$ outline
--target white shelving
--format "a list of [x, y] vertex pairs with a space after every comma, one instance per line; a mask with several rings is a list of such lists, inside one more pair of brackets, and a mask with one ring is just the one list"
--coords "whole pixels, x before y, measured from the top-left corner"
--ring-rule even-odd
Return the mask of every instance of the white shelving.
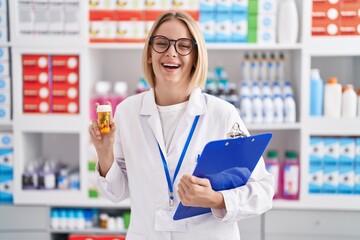
[[[87, 129], [89, 123], [90, 99], [93, 83], [99, 80], [120, 81], [127, 81], [129, 85], [129, 91], [133, 93], [141, 73], [141, 53], [144, 43], [114, 44], [88, 43], [88, 8], [86, 2], [80, 1], [81, 14], [79, 16], [81, 26], [79, 36], [66, 36], [59, 41], [60, 37], [52, 37], [20, 36], [17, 32], [18, 6], [16, 1], [9, 1], [10, 12], [11, 42], [1, 45], [10, 47], [12, 51], [13, 95], [13, 128], [15, 140], [15, 204], [37, 204], [53, 206], [90, 206], [128, 208], [130, 204], [129, 200], [114, 204], [104, 199], [91, 199], [87, 197], [88, 178], [87, 163], [87, 146], [89, 139]], [[275, 44], [271, 45], [224, 43], [211, 43], [207, 44], [209, 55], [209, 66], [212, 70], [220, 59], [227, 70], [232, 82], [238, 83], [241, 78], [240, 65], [245, 52], [280, 52], [284, 53], [287, 63], [285, 75], [293, 84], [297, 106], [297, 122], [292, 124], [251, 124], [247, 126], [252, 133], [261, 132], [273, 132], [274, 136], [270, 146], [279, 149], [283, 152], [287, 149], [293, 149], [299, 152], [301, 164], [301, 187], [300, 200], [296, 201], [280, 200], [275, 200], [274, 207], [281, 209], [323, 209], [360, 210], [360, 196], [326, 195], [309, 195], [307, 187], [308, 159], [308, 141], [311, 136], [360, 136], [360, 118], [352, 119], [340, 119], [312, 118], [308, 117], [309, 107], [309, 81], [310, 69], [315, 66], [329, 65], [327, 74], [340, 74], [359, 87], [360, 65], [360, 50], [359, 45], [360, 37], [310, 37], [311, 13], [311, 1], [297, 0], [301, 26], [301, 32], [298, 44]], [[80, 56], [80, 98], [79, 102], [80, 114], [51, 114], [47, 115], [35, 114], [23, 114], [22, 109], [22, 70], [21, 55], [26, 54], [75, 54]], [[80, 190], [76, 191], [40, 191], [22, 190], [21, 183], [21, 175], [28, 156], [26, 150], [33, 146], [38, 152], [57, 151], [53, 149], [43, 149], [40, 140], [55, 135], [64, 136], [71, 135], [77, 141], [76, 162], [80, 170]], [[328, 58], [336, 57], [337, 68], [333, 67], [334, 61]], [[61, 144], [52, 148], [59, 148]]]

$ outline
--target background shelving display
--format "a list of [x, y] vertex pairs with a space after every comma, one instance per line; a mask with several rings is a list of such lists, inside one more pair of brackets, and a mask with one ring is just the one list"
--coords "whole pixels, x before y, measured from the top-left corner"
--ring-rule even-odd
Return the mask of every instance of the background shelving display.
[[[300, 199], [296, 202], [298, 206], [311, 207], [313, 202], [306, 200], [307, 196], [304, 182], [306, 177], [307, 142], [310, 136], [316, 134], [334, 135], [352, 133], [355, 137], [358, 133], [350, 130], [357, 123], [357, 119], [346, 120], [346, 122], [339, 120], [338, 124], [333, 124], [331, 120], [308, 118], [308, 79], [310, 68], [317, 67], [326, 72], [325, 67], [331, 70], [339, 68], [338, 72], [328, 74], [339, 74], [339, 77], [353, 71], [352, 75], [344, 77], [356, 85], [357, 67], [359, 63], [356, 51], [349, 50], [349, 46], [343, 46], [329, 51], [328, 47], [334, 44], [350, 43], [346, 45], [355, 43], [355, 36], [344, 39], [340, 37], [334, 37], [330, 39], [323, 37], [312, 38], [309, 32], [311, 21], [311, 4], [306, 1], [296, 1], [299, 13], [300, 31], [300, 37], [297, 43], [287, 44], [227, 43], [207, 43], [209, 54], [209, 70], [213, 70], [220, 64], [226, 68], [229, 80], [239, 86], [242, 79], [242, 73], [239, 67], [245, 53], [267, 53], [284, 54], [286, 61], [284, 77], [293, 87], [296, 105], [296, 122], [287, 124], [248, 124], [249, 130], [254, 133], [259, 133], [265, 131], [273, 131], [275, 135], [270, 147], [279, 147], [282, 152], [286, 151], [285, 143], [294, 142], [289, 147], [298, 152], [301, 165], [301, 190]], [[83, 123], [88, 121], [91, 109], [89, 99], [94, 90], [95, 83], [100, 80], [106, 80], [112, 83], [119, 81], [127, 82], [130, 95], [134, 92], [137, 86], [137, 82], [141, 77], [141, 55], [143, 43], [86, 43], [90, 36], [82, 29], [75, 35], [65, 35], [61, 49], [57, 49], [55, 36], [44, 37], [38, 34], [27, 36], [19, 33], [19, 14], [14, 14], [9, 18], [14, 27], [10, 29], [13, 37], [12, 46], [14, 77], [14, 89], [21, 89], [21, 59], [24, 54], [41, 54], [56, 55], [77, 54], [80, 60], [79, 71], [80, 78], [79, 83], [80, 98], [79, 103], [80, 109], [79, 114], [71, 115], [46, 115], [24, 114], [20, 111], [22, 104], [22, 98], [14, 90], [14, 125], [19, 126], [14, 129], [15, 136], [25, 143], [17, 144], [21, 149], [31, 137], [50, 134], [76, 134], [78, 141], [78, 165], [80, 173], [80, 191], [77, 193], [81, 199], [92, 204], [103, 204], [107, 205], [106, 200], [96, 199], [87, 199], [87, 181], [88, 177], [87, 166], [87, 154], [86, 146], [88, 141], [87, 128]], [[79, 11], [77, 15], [80, 26], [88, 26], [88, 19], [91, 10], [87, 4], [78, 2]], [[281, 208], [293, 204], [279, 199], [274, 206]], [[18, 1], [14, 1], [9, 6], [14, 10], [21, 8]], [[49, 204], [66, 204], [65, 200], [53, 201], [47, 201]], [[21, 191], [19, 180], [15, 180], [15, 192]], [[19, 179], [22, 170], [15, 170], [15, 179]], [[323, 61], [324, 57], [334, 55], [338, 58]], [[332, 127], [333, 131], [327, 131], [327, 127]], [[18, 201], [26, 203], [29, 199]], [[339, 207], [335, 202], [333, 208]], [[43, 42], [43, 38], [48, 40]]]
[[[102, 80], [108, 81], [113, 85], [118, 81], [127, 82], [129, 94], [133, 94], [137, 88], [138, 81], [141, 77], [141, 58], [143, 42], [124, 42], [118, 43], [92, 42], [88, 31], [91, 8], [87, 2], [77, 0], [65, 1], [43, 1], [29, 0], [1, 1], [9, 6], [0, 5], [0, 17], [4, 14], [4, 6], [8, 7], [7, 14], [9, 35], [6, 40], [0, 42], [0, 47], [9, 50], [11, 87], [12, 119], [0, 123], [0, 130], [7, 132], [12, 131], [14, 138], [14, 191], [15, 205], [44, 205], [48, 207], [96, 207], [130, 209], [130, 199], [115, 204], [102, 197], [89, 198], [89, 190], [92, 186], [93, 172], [88, 170], [90, 160], [88, 126], [92, 109], [90, 98], [94, 93], [95, 83]], [[360, 59], [359, 36], [311, 36], [312, 16], [312, 1], [296, 0], [299, 16], [299, 37], [297, 43], [240, 43], [231, 42], [221, 43], [207, 42], [209, 61], [209, 70], [213, 71], [218, 65], [223, 65], [228, 75], [229, 81], [239, 87], [242, 80], [242, 71], [240, 66], [246, 53], [284, 54], [286, 61], [284, 77], [292, 84], [296, 105], [296, 121], [292, 123], [246, 124], [251, 133], [273, 132], [273, 138], [268, 148], [278, 150], [280, 159], [284, 159], [285, 150], [297, 151], [300, 162], [300, 198], [296, 200], [275, 199], [273, 208], [280, 211], [285, 209], [306, 210], [318, 209], [325, 210], [360, 210], [360, 195], [319, 195], [309, 194], [308, 185], [309, 157], [309, 141], [312, 136], [333, 137], [360, 137], [360, 117], [349, 119], [342, 118], [336, 119], [309, 116], [310, 69], [318, 68], [324, 81], [330, 76], [337, 76], [341, 84], [353, 84], [357, 90], [360, 86]], [[37, 54], [56, 56], [76, 55], [79, 59], [79, 111], [74, 114], [57, 113], [37, 114], [23, 112], [23, 70], [22, 59], [24, 55], [34, 55]], [[65, 163], [79, 171], [79, 190], [22, 190], [22, 175], [27, 162], [36, 157], [55, 158], [62, 158]], [[34, 33], [38, 27], [45, 28], [44, 20], [30, 33], [20, 32], [30, 26], [24, 23], [29, 4], [34, 2], [39, 6], [51, 6], [52, 10], [70, 5], [72, 10], [77, 9], [73, 14], [62, 12], [53, 25], [64, 30], [69, 16], [74, 22], [73, 28], [77, 32], [47, 33]], [[64, 230], [55, 231], [51, 230], [51, 234], [55, 239], [67, 236], [70, 231]], [[99, 233], [109, 233], [104, 231], [93, 230]], [[34, 23], [35, 19], [29, 18], [30, 22]]]

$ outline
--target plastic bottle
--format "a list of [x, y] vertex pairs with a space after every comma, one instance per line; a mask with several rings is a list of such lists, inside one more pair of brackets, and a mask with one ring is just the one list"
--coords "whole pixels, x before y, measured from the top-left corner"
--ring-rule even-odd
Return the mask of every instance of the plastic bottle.
[[273, 99], [274, 109], [274, 123], [283, 123], [284, 119], [284, 103], [282, 97], [278, 94], [276, 94]]
[[253, 115], [253, 123], [262, 123], [263, 121], [263, 110], [262, 101], [259, 95], [253, 95], [252, 103]]
[[241, 64], [242, 74], [242, 80], [245, 81], [250, 81], [250, 64], [251, 66], [249, 54], [246, 53], [244, 56], [244, 58]]
[[292, 82], [286, 81], [285, 80], [284, 84], [282, 92], [283, 92], [283, 96], [286, 96], [288, 94], [294, 95], [294, 93], [291, 83]]
[[276, 60], [275, 55], [276, 54], [272, 53], [270, 54], [270, 58], [268, 62], [268, 78], [270, 79], [268, 79], [270, 83], [273, 83], [276, 79]]
[[272, 90], [268, 81], [264, 81], [261, 89], [262, 94], [262, 98], [263, 97], [267, 95], [270, 97], [272, 97]]
[[78, 209], [75, 212], [75, 220], [76, 218], [75, 228], [79, 230], [82, 230], [86, 228], [86, 222], [85, 217], [84, 210]]
[[274, 83], [273, 81], [272, 89], [273, 97], [275, 97], [275, 95], [279, 95], [279, 96], [283, 97], [283, 93], [281, 85], [279, 81], [275, 81]]
[[299, 159], [298, 161], [296, 152], [292, 151], [287, 151], [285, 155], [285, 161], [283, 165], [282, 172], [283, 175], [282, 180], [283, 191], [282, 192], [282, 197], [285, 199], [299, 199], [300, 181], [300, 172]]
[[324, 86], [323, 81], [320, 76], [319, 69], [313, 69], [311, 70], [310, 81], [310, 116], [322, 116], [323, 114], [323, 110], [324, 90]]
[[110, 131], [110, 121], [112, 109], [110, 105], [99, 105], [97, 108], [98, 118], [98, 122], [99, 128], [101, 133], [109, 133]]
[[90, 110], [91, 108], [90, 114], [91, 120], [96, 120], [97, 118], [97, 114], [95, 110], [95, 103], [99, 103], [100, 105], [104, 105], [108, 99], [110, 90], [111, 88], [111, 83], [108, 81], [99, 81], [95, 84], [94, 95], [91, 97], [90, 102]]
[[247, 81], [243, 81], [240, 86], [239, 93], [240, 97], [245, 97], [243, 96], [251, 97], [251, 89], [249, 83]]
[[274, 179], [274, 189], [275, 195], [274, 193], [274, 198], [279, 198], [280, 192], [280, 185], [279, 187], [280, 181], [280, 162], [278, 158], [278, 152], [275, 150], [269, 150], [267, 154], [267, 156], [265, 160], [266, 169], [269, 173], [273, 175]]
[[340, 83], [339, 85], [337, 78], [333, 77], [331, 79], [330, 77], [328, 81], [325, 85], [324, 90], [324, 116], [327, 117], [340, 118], [341, 114], [342, 88]]
[[261, 56], [261, 60], [259, 62], [260, 75], [259, 80], [264, 81], [268, 80], [268, 75], [267, 77], [268, 71], [267, 67], [268, 61], [266, 53], [262, 53]]
[[51, 168], [51, 165], [49, 161], [45, 161], [42, 168], [38, 173], [39, 189], [55, 189], [56, 183], [56, 178], [55, 174]]
[[58, 178], [57, 179], [57, 185], [59, 189], [65, 189], [63, 190], [69, 189], [69, 181], [68, 170], [65, 166], [64, 168], [60, 169]]
[[267, 94], [263, 96], [263, 122], [266, 123], [273, 123], [274, 119], [274, 106], [272, 98], [271, 99], [270, 95]]
[[285, 57], [283, 53], [280, 53], [278, 59], [276, 63], [276, 77], [277, 75], [276, 79], [281, 82], [283, 82], [285, 79]]
[[109, 99], [112, 105], [112, 114], [114, 114], [116, 109], [117, 105], [121, 102], [127, 97], [128, 93], [128, 87], [127, 82], [121, 81], [119, 81], [115, 83], [114, 88], [114, 94], [111, 95]]
[[249, 95], [244, 95], [240, 97], [240, 115], [242, 119], [245, 123], [252, 123], [252, 103], [251, 99]]
[[356, 113], [357, 109], [356, 107], [357, 101], [357, 96], [353, 85], [349, 84], [344, 86], [342, 96], [342, 117], [347, 117], [352, 118], [356, 117]]
[[142, 75], [138, 81], [135, 91], [136, 94], [146, 91], [150, 88], [148, 84]]
[[258, 56], [255, 52], [253, 55], [253, 57], [251, 61], [251, 67], [250, 71], [251, 69], [250, 75], [251, 73], [250, 80], [255, 82], [259, 80], [259, 71], [260, 73], [259, 66], [259, 61]]
[[296, 43], [298, 36], [299, 23], [297, 7], [296, 6], [295, 0], [283, 0], [279, 3], [278, 14], [278, 18], [277, 23], [278, 21], [277, 38], [279, 43], [284, 43], [291, 44]]
[[262, 92], [258, 82], [256, 81], [254, 81], [252, 85], [251, 92], [253, 98], [255, 95], [256, 95], [260, 97], [261, 97], [261, 92]]
[[284, 122], [291, 123], [297, 122], [296, 121], [296, 104], [292, 94], [287, 94], [284, 99]]
[[55, 209], [52, 209], [51, 212], [51, 218], [50, 222], [52, 230], [53, 229], [60, 229], [60, 214], [59, 210]]
[[36, 189], [38, 185], [38, 177], [35, 171], [35, 168], [33, 163], [31, 162], [30, 161], [27, 165], [25, 170], [22, 176], [22, 188], [25, 189]]

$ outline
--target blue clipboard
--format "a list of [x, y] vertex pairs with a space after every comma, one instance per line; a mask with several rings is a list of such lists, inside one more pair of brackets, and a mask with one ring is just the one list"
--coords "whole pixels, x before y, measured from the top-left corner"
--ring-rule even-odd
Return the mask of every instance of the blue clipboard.
[[[195, 168], [193, 175], [198, 177], [210, 179], [212, 188], [216, 191], [231, 189], [245, 185], [258, 162], [264, 152], [272, 137], [272, 133], [264, 133], [262, 134], [245, 137], [232, 138], [221, 140], [212, 141], [206, 144]], [[173, 217], [174, 220], [178, 220], [212, 212], [210, 208], [194, 207], [189, 207], [185, 206], [180, 202]]]

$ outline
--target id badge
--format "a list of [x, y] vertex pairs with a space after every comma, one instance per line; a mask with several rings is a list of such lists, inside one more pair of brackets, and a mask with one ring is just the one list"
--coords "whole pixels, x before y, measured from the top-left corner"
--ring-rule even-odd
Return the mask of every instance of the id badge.
[[[174, 212], [175, 214], [176, 207], [172, 206], [171, 208], [168, 204], [167, 206], [163, 205], [158, 207], [157, 207], [155, 211], [155, 231], [167, 231], [182, 232], [186, 232], [187, 228], [187, 220], [182, 220], [174, 221], [173, 218]], [[177, 206], [177, 204], [174, 205]]]

